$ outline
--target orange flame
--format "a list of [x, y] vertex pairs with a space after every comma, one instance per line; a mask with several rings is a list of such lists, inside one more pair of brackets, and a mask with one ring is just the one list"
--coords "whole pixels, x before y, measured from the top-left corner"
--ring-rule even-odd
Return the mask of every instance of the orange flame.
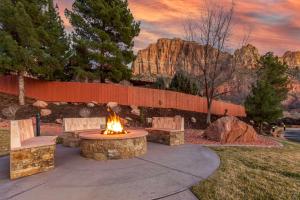
[[121, 120], [119, 116], [117, 116], [115, 112], [111, 112], [111, 114], [108, 118], [107, 121], [106, 130], [102, 133], [106, 135], [121, 134], [126, 134], [126, 131], [124, 129], [123, 124], [122, 126]]

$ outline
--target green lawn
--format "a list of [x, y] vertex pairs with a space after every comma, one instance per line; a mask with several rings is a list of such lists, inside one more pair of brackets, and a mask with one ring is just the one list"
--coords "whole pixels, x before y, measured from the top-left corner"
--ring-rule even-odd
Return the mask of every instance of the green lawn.
[[201, 200], [211, 199], [230, 200], [245, 199], [266, 200], [270, 199], [275, 200], [287, 200], [291, 199], [296, 200], [300, 200], [300, 144], [289, 142], [283, 142], [284, 146], [283, 148], [252, 148], [230, 147], [222, 147], [212, 148], [221, 157], [221, 163], [220, 167], [215, 174], [205, 181], [200, 183], [192, 188], [193, 193]]

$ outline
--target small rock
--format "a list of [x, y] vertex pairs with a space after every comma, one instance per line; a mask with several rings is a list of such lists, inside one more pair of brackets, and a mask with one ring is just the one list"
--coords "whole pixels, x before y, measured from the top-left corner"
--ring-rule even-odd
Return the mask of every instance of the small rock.
[[78, 106], [80, 104], [76, 102], [74, 103], [73, 104], [73, 105]]
[[91, 113], [90, 109], [86, 108], [82, 108], [81, 110], [80, 108], [79, 115], [84, 118], [88, 118], [91, 114]]
[[114, 112], [118, 114], [119, 113], [120, 113], [122, 109], [121, 108], [120, 106], [116, 106], [116, 107], [111, 108]]
[[149, 124], [152, 124], [153, 118], [146, 118], [146, 122]]
[[60, 102], [61, 105], [67, 105], [69, 103], [65, 102]]
[[44, 101], [39, 100], [37, 101], [34, 103], [33, 102], [33, 106], [39, 108], [43, 109], [47, 107], [49, 105]]
[[94, 101], [90, 102], [94, 104], [94, 105], [98, 105], [98, 102]]
[[126, 80], [122, 80], [119, 84], [125, 86], [132, 86], [132, 83]]
[[106, 79], [105, 78], [105, 83], [110, 84], [114, 84], [114, 82], [110, 81], [112, 80]]
[[128, 121], [133, 121], [133, 119], [129, 117], [124, 118]]
[[141, 115], [140, 110], [141, 109], [135, 108], [137, 109], [132, 109], [131, 112], [133, 115], [140, 116]]
[[57, 119], [56, 118], [55, 123], [59, 124], [63, 124], [63, 120], [61, 119]]
[[250, 120], [250, 124], [253, 125], [255, 125], [255, 122], [252, 120]]
[[196, 123], [197, 121], [198, 120], [194, 117], [191, 117], [191, 121], [192, 123]]
[[268, 126], [270, 124], [267, 122], [263, 122], [263, 125]]
[[59, 102], [54, 102], [53, 104], [57, 106], [60, 106], [62, 104]]
[[116, 102], [109, 102], [108, 104], [107, 102], [107, 107], [113, 109], [113, 108], [118, 106], [118, 103]]
[[44, 117], [48, 116], [52, 114], [52, 111], [49, 109], [41, 109], [40, 113], [42, 117]]
[[17, 111], [18, 111], [19, 107], [18, 105], [12, 105], [6, 108], [2, 109], [2, 115], [8, 119], [14, 119]]
[[108, 108], [109, 108], [116, 113], [120, 113], [122, 109], [121, 108], [118, 104], [117, 102], [110, 102], [106, 105], [107, 107]]
[[96, 105], [93, 103], [89, 103], [88, 102], [87, 107], [92, 108]]
[[138, 109], [138, 106], [132, 105], [130, 107], [132, 110], [137, 109]]

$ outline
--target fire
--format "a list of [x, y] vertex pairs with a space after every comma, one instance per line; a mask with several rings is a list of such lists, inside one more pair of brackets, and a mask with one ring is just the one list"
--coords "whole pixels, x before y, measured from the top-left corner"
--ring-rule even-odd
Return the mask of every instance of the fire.
[[121, 120], [119, 116], [117, 116], [115, 112], [110, 111], [111, 114], [110, 115], [107, 120], [106, 129], [101, 133], [107, 135], [120, 134], [124, 134], [128, 133], [124, 130], [123, 124], [122, 126]]

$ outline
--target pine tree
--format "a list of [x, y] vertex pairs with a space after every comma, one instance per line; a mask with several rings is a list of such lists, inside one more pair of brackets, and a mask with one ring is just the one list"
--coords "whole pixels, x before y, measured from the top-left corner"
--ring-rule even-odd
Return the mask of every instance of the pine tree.
[[128, 3], [127, 0], [88, 0], [84, 1], [80, 0], [75, 0], [71, 11], [66, 9], [66, 15], [69, 19], [74, 29], [73, 38], [74, 47], [76, 54], [72, 59], [72, 63], [74, 70], [74, 76], [78, 79], [98, 79], [103, 82], [107, 79], [118, 82], [124, 79], [129, 79], [131, 75], [131, 71], [129, 70], [127, 65], [133, 61], [134, 57], [133, 48], [134, 44], [133, 39], [140, 33], [140, 23], [136, 22], [128, 7]]
[[55, 74], [62, 74], [65, 56], [69, 48], [69, 45], [65, 36], [62, 24], [55, 9], [52, 0], [0, 0], [0, 71], [3, 73], [13, 73], [18, 74], [19, 92], [19, 101], [20, 105], [24, 105], [25, 92], [24, 83], [24, 75], [30, 75], [54, 80]]
[[273, 122], [282, 116], [283, 109], [281, 103], [286, 97], [288, 91], [287, 87], [288, 81], [287, 70], [287, 66], [279, 61], [278, 57], [274, 57], [272, 53], [267, 53], [265, 56], [261, 57], [259, 64], [261, 65], [258, 71], [258, 79], [256, 85], [253, 84], [251, 94], [247, 98], [245, 102], [245, 106], [248, 118], [249, 117], [258, 123], [261, 131], [263, 122]]
[[273, 55], [274, 54], [270, 52], [261, 57], [261, 58], [259, 62], [259, 69], [257, 73], [258, 77], [258, 79], [262, 80], [266, 80], [273, 86], [276, 91], [277, 95], [281, 100], [282, 101], [286, 99], [287, 97], [288, 91], [287, 86], [289, 82], [288, 79], [288, 65], [284, 63], [281, 62], [278, 57]]
[[69, 59], [72, 53], [70, 49], [70, 40], [65, 31], [63, 22], [59, 15], [58, 8], [57, 4], [54, 8], [53, 0], [48, 0], [47, 12], [44, 13], [44, 22], [42, 23], [44, 31], [40, 35], [40, 41], [45, 54], [42, 61], [40, 65], [48, 67], [42, 67], [36, 72], [39, 77], [44, 79], [51, 80], [57, 79], [62, 80], [66, 79], [65, 71], [65, 67], [69, 64]]
[[272, 122], [281, 117], [282, 113], [281, 98], [277, 95], [276, 91], [272, 85], [266, 81], [262, 80], [257, 82], [257, 83], [252, 89], [251, 95], [248, 96], [245, 102], [245, 106], [247, 114], [248, 117], [252, 119], [259, 124], [260, 130], [261, 133], [263, 121], [264, 122]]
[[195, 81], [191, 78], [193, 77], [188, 76], [186, 73], [179, 71], [178, 73], [177, 71], [173, 78], [170, 84], [170, 89], [173, 90], [180, 92], [186, 93], [188, 94], [197, 95], [199, 92], [199, 88]]

